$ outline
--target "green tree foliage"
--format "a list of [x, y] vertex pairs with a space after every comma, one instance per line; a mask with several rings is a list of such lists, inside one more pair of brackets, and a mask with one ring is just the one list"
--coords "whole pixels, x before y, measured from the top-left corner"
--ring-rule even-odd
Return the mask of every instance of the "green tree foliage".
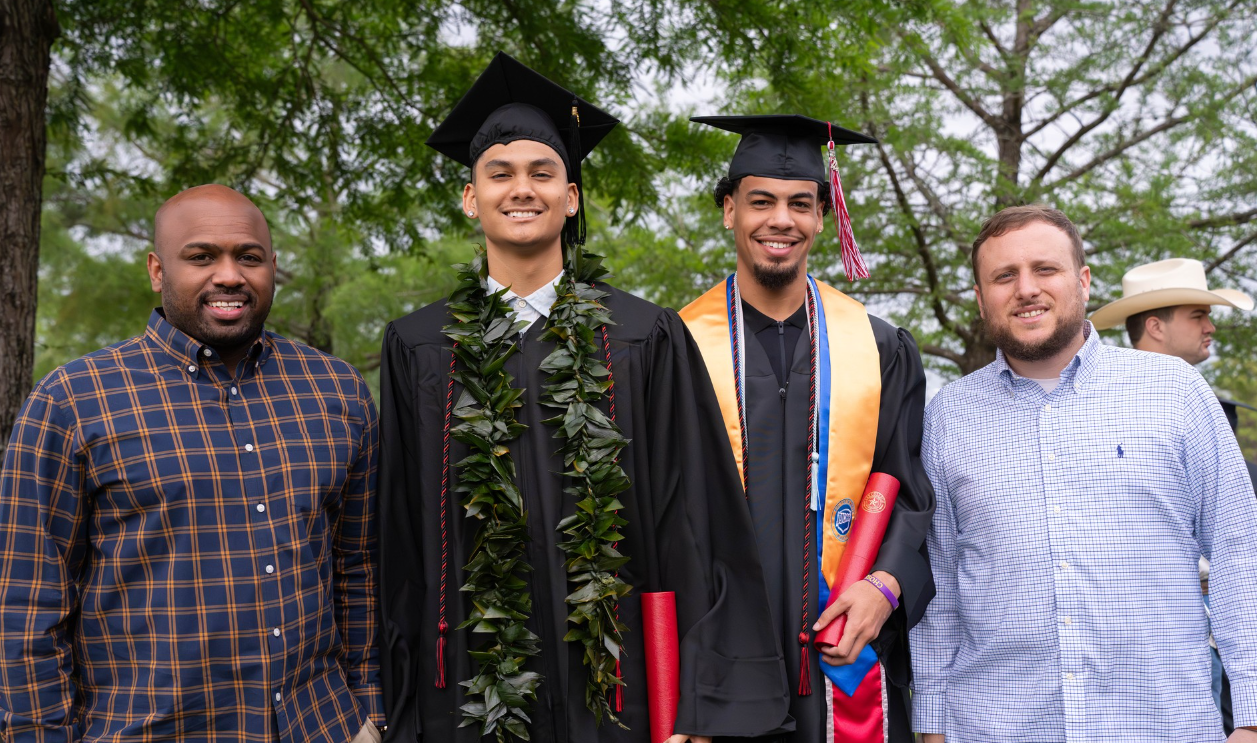
[[[760, 64], [722, 68], [730, 112], [801, 111], [875, 134], [880, 145], [847, 147], [839, 156], [858, 239], [873, 268], [873, 279], [845, 288], [915, 332], [930, 364], [946, 376], [972, 371], [994, 357], [977, 313], [968, 261], [970, 244], [984, 218], [1008, 204], [1041, 202], [1064, 209], [1082, 228], [1093, 273], [1092, 308], [1119, 295], [1121, 275], [1132, 265], [1178, 255], [1203, 259], [1214, 284], [1253, 290], [1257, 211], [1255, 130], [1257, 61], [1251, 39], [1257, 31], [1257, 18], [1246, 3], [1235, 0], [1092, 2], [971, 0], [873, 8], [863, 20], [809, 3], [807, 12], [833, 16], [833, 23], [816, 22], [809, 44], [790, 45], [795, 56], [780, 66]], [[658, 274], [637, 279], [672, 297], [675, 270], [729, 262], [730, 241], [721, 238], [710, 198], [705, 195], [664, 207], [658, 244], [647, 249], [661, 255]], [[707, 162], [703, 135], [690, 132], [663, 139], [699, 190], [709, 192], [734, 144], [728, 136], [721, 155]], [[1221, 353], [1248, 358], [1257, 336], [1253, 317], [1231, 312], [1220, 322]], [[843, 283], [836, 239], [828, 229], [814, 250], [813, 271]], [[1230, 366], [1214, 365], [1205, 369], [1224, 383]], [[698, 252], [698, 260], [669, 255], [677, 250]], [[689, 295], [712, 278], [704, 275]]]
[[[1093, 308], [1119, 294], [1121, 273], [1138, 263], [1184, 254], [1204, 260], [1216, 285], [1252, 290], [1257, 243], [1254, 17], [1242, 0], [1031, 1], [945, 0], [823, 2], [644, 0], [610, 3], [470, 2], [451, 4], [374, 0], [350, 4], [319, 0], [137, 2], [75, 0], [59, 8], [64, 37], [54, 51], [38, 370], [137, 331], [153, 301], [141, 273], [154, 207], [180, 188], [209, 180], [236, 185], [259, 200], [272, 222], [283, 270], [272, 327], [372, 369], [382, 322], [450, 290], [448, 264], [468, 259], [477, 234], [456, 208], [464, 171], [426, 149], [421, 142], [495, 50], [503, 49], [618, 112], [625, 122], [590, 159], [591, 248], [606, 255], [618, 283], [672, 307], [686, 303], [733, 266], [732, 246], [709, 194], [736, 144], [733, 137], [687, 124], [688, 114], [799, 111], [872, 133], [880, 145], [848, 147], [838, 155], [858, 237], [875, 277], [850, 287], [843, 280], [831, 221], [818, 242], [811, 268], [916, 333], [930, 366], [947, 378], [974, 369], [993, 357], [972, 298], [967, 250], [981, 220], [1004, 204], [1042, 202], [1064, 209], [1083, 229], [1094, 274]], [[1257, 331], [1253, 316], [1235, 312], [1219, 317], [1219, 357], [1203, 371], [1240, 398]], [[721, 103], [694, 112], [675, 104], [677, 85], [714, 79]]]
[[[627, 101], [632, 69], [645, 59], [632, 49], [609, 50], [604, 33], [628, 7], [597, 10], [575, 4], [478, 2], [457, 4], [379, 0], [357, 3], [305, 0], [142, 2], [68, 1], [58, 7], [63, 36], [54, 53], [50, 99], [50, 159], [46, 190], [36, 377], [75, 356], [139, 332], [157, 298], [148, 289], [143, 260], [151, 245], [152, 214], [164, 199], [186, 187], [207, 182], [227, 183], [253, 197], [269, 217], [280, 262], [279, 292], [269, 324], [278, 331], [345, 357], [369, 373], [378, 362], [378, 340], [385, 320], [446, 294], [453, 284], [447, 265], [469, 257], [477, 235], [457, 209], [465, 171], [424, 146], [423, 140], [493, 53], [504, 48], [595, 100]], [[654, 201], [650, 172], [629, 164], [643, 159], [637, 140], [621, 131], [601, 148], [589, 171], [608, 204], [624, 216]], [[652, 68], [669, 75], [667, 61]]]

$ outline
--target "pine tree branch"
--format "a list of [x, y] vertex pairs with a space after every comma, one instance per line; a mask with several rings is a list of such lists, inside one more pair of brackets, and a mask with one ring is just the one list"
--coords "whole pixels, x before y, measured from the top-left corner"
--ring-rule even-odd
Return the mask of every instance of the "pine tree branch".
[[899, 36], [902, 41], [909, 45], [930, 70], [933, 76], [967, 108], [981, 119], [992, 129], [998, 131], [1003, 127], [1000, 120], [984, 108], [981, 103], [972, 97], [951, 78], [936, 59], [928, 52], [920, 38], [900, 32]]
[[[1182, 116], [1168, 118], [1152, 128], [1138, 135], [1123, 141], [1094, 157], [1088, 162], [1043, 188], [1042, 192], [1049, 192], [1062, 185], [1080, 178], [1101, 165], [1119, 156], [1129, 149], [1159, 134], [1174, 128], [1186, 122], [1200, 118], [1204, 110], [1198, 110]], [[1220, 98], [1218, 102], [1223, 105], [1253, 86], [1257, 79], [1256, 75], [1250, 77]]]
[[[1128, 74], [1120, 83], [1112, 83], [1092, 90], [1066, 104], [1056, 112], [1029, 129], [1025, 136], [1031, 137], [1060, 120], [1064, 116], [1078, 107], [1106, 94], [1116, 92], [1123, 83], [1127, 83], [1127, 88], [1139, 86], [1158, 76], [1206, 38], [1243, 0], [1234, 0], [1223, 13], [1211, 19], [1202, 31], [1190, 37], [1181, 45], [1171, 51], [1159, 61], [1134, 78]], [[1142, 64], [1146, 59], [1137, 59], [1137, 64]]]
[[1243, 249], [1257, 240], [1257, 233], [1253, 233], [1246, 238], [1238, 242], [1229, 250], [1206, 266], [1206, 273], [1210, 273], [1221, 266], [1236, 255]]
[[1075, 131], [1047, 160], [1031, 180], [1032, 185], [1040, 183], [1065, 155], [1068, 151], [1088, 134], [1109, 119], [1112, 114], [1119, 109], [1122, 96], [1129, 89], [1139, 72], [1151, 57], [1152, 53], [1161, 39], [1168, 30], [1168, 18], [1178, 0], [1169, 0], [1153, 27], [1153, 34], [1140, 55], [1136, 57], [1135, 61], [1128, 73], [1117, 86], [1112, 99], [1101, 113]]
[[919, 345], [919, 349], [922, 353], [946, 359], [962, 367], [964, 359], [963, 355], [957, 352], [935, 344], [923, 343]]
[[1226, 226], [1245, 224], [1252, 221], [1257, 218], [1257, 209], [1252, 209], [1244, 212], [1240, 212], [1224, 215], [1205, 218], [1189, 221], [1186, 226], [1195, 229], [1205, 229]]
[[[929, 288], [929, 303], [936, 319], [942, 328], [961, 337], [966, 343], [970, 343], [970, 335], [966, 329], [951, 320], [938, 294], [940, 285], [937, 266], [920, 223], [917, 219], [892, 162], [883, 145], [879, 142], [876, 146], [879, 154], [879, 158], [893, 188], [899, 208], [906, 220], [913, 235], [917, 254], [921, 261], [926, 273], [927, 284]], [[867, 97], [862, 94], [861, 98], [866, 114], [868, 110]], [[866, 126], [871, 131], [876, 129], [872, 121], [867, 121]]]
[[990, 41], [1002, 58], [1006, 60], [1009, 55], [1009, 51], [1005, 48], [994, 31], [984, 19], [978, 23], [981, 29]]

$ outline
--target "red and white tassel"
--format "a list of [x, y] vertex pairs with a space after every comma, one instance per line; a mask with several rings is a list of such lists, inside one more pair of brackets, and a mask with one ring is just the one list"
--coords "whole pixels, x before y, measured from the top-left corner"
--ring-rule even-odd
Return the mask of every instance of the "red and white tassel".
[[849, 281], [869, 278], [870, 274], [855, 241], [852, 224], [841, 185], [839, 170], [836, 159], [834, 143], [831, 138], [828, 144], [829, 160], [830, 195], [841, 246], [841, 255], [845, 273]]
[[442, 619], [439, 624], [439, 636], [436, 647], [437, 659], [437, 677], [435, 683], [435, 687], [441, 689], [446, 688], [446, 673], [445, 654], [447, 642], [448, 623]]

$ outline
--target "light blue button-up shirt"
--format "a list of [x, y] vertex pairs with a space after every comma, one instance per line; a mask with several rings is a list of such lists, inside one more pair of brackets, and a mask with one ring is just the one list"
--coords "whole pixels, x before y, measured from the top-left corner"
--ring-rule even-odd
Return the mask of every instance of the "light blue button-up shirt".
[[[539, 319], [548, 318], [551, 308], [558, 299], [557, 286], [563, 276], [562, 270], [554, 279], [540, 287], [526, 297], [521, 297], [513, 291], [509, 291], [502, 297], [510, 308], [514, 320], [527, 323], [520, 331], [521, 336]], [[486, 290], [491, 293], [497, 292], [505, 287], [490, 275], [485, 282]]]
[[1235, 724], [1257, 726], [1257, 502], [1240, 452], [1215, 396], [1198, 372], [1178, 358], [1105, 345], [1088, 323], [1088, 338], [1052, 393], [1012, 372], [1002, 354], [990, 365], [945, 387], [926, 409], [923, 460], [937, 494], [937, 510], [927, 542], [938, 593], [911, 637], [915, 680], [914, 727], [919, 732], [945, 733], [946, 743], [1156, 741], [1221, 741], [1224, 737], [1210, 688], [1209, 621], [1200, 591], [1196, 561], [1201, 554], [1211, 560], [1212, 630], [1231, 680]]

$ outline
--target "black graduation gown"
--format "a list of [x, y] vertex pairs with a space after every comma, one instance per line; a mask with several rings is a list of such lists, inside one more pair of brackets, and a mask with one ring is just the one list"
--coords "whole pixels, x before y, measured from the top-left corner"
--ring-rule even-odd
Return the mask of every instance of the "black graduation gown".
[[[809, 430], [809, 347], [805, 331], [794, 346], [784, 396], [768, 353], [779, 354], [777, 343], [757, 334], [765, 322], [774, 326], [768, 336], [776, 336], [775, 322], [751, 309], [745, 313], [747, 333], [745, 369], [747, 429], [749, 440], [749, 502], [768, 587], [774, 625], [783, 647], [791, 690], [790, 713], [798, 725], [794, 733], [765, 737], [792, 743], [824, 742], [824, 686], [817, 652], [810, 651], [812, 696], [798, 697], [802, 600], [802, 569]], [[935, 494], [919, 460], [926, 380], [912, 334], [869, 316], [880, 355], [881, 395], [873, 469], [897, 477], [901, 484], [893, 516], [874, 568], [894, 574], [902, 589], [901, 603], [872, 644], [886, 668], [891, 741], [912, 741], [907, 703], [910, 672], [907, 630], [919, 620], [935, 591], [924, 542], [934, 511]], [[816, 621], [819, 565], [813, 554], [810, 625]], [[830, 414], [842, 415], [841, 400], [835, 400]], [[802, 310], [790, 319], [805, 326]]]
[[[564, 495], [554, 430], [539, 421], [552, 415], [536, 403], [546, 378], [537, 369], [554, 344], [540, 342], [544, 319], [531, 326], [507, 368], [526, 390], [519, 418], [529, 429], [510, 446], [528, 513], [530, 581], [535, 611], [528, 625], [541, 639], [542, 653], [528, 664], [546, 677], [530, 713], [532, 740], [549, 742], [648, 741], [649, 731], [639, 594], [654, 591], [675, 591], [681, 644], [681, 695], [676, 732], [749, 736], [789, 727], [787, 683], [783, 659], [774, 634], [748, 511], [713, 389], [697, 348], [678, 315], [613, 288], [605, 302], [617, 324], [609, 326], [617, 422], [630, 442], [620, 460], [633, 484], [620, 498], [627, 523], [619, 549], [632, 559], [619, 573], [633, 591], [620, 605], [620, 619], [628, 626], [622, 658], [624, 731], [608, 721], [598, 728], [584, 701], [586, 674], [579, 645], [565, 642], [568, 586], [555, 526], [575, 508]], [[467, 616], [467, 595], [459, 592], [475, 526], [454, 497], [447, 516], [449, 549], [447, 688], [434, 688], [442, 537], [440, 527], [443, 423], [451, 351], [440, 329], [451, 321], [443, 301], [392, 322], [385, 333], [381, 372], [382, 459], [380, 474], [382, 669], [389, 741], [467, 742], [479, 739], [477, 725], [459, 729], [464, 696], [458, 682], [474, 676], [467, 644], [476, 642], [469, 630], [453, 630]], [[450, 464], [467, 455], [466, 447], [451, 440]]]

